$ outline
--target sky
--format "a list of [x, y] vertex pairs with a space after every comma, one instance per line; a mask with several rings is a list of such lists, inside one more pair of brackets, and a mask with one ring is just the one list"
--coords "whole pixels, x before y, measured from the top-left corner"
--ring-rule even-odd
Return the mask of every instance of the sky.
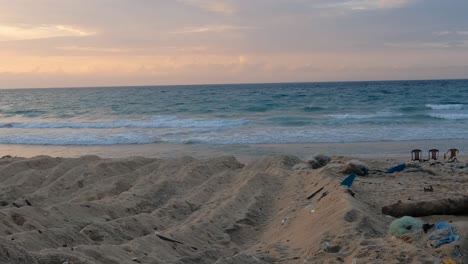
[[0, 0], [0, 88], [68, 87], [186, 84], [281, 82], [336, 81], [411, 79], [437, 79], [468, 78], [468, 1], [464, 0], [14, 0]]

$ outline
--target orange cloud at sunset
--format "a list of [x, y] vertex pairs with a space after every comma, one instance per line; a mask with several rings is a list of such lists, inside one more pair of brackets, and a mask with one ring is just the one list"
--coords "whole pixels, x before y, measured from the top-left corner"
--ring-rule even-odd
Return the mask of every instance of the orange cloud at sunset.
[[51, 38], [55, 37], [76, 36], [89, 36], [95, 34], [94, 32], [89, 32], [79, 28], [73, 26], [65, 25], [40, 25], [36, 26], [30, 25], [4, 25], [0, 24], [0, 41], [30, 40], [37, 39]]

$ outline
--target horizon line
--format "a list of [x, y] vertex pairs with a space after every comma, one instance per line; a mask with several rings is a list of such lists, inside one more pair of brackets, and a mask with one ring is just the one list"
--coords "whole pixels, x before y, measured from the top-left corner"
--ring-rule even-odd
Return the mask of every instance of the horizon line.
[[291, 84], [295, 83], [299, 84], [316, 83], [345, 83], [368, 82], [388, 82], [411, 81], [457, 81], [468, 80], [468, 78], [435, 78], [433, 79], [382, 79], [366, 80], [328, 81], [296, 81], [274, 82], [257, 82], [223, 83], [205, 83], [183, 84], [156, 84], [134, 85], [100, 86], [67, 86], [45, 87], [22, 87], [4, 88], [0, 88], [0, 90], [31, 89], [78, 89], [101, 88], [120, 88], [133, 87], [137, 88], [146, 87], [170, 87], [193, 86], [207, 86], [230, 85], [248, 85], [271, 84]]

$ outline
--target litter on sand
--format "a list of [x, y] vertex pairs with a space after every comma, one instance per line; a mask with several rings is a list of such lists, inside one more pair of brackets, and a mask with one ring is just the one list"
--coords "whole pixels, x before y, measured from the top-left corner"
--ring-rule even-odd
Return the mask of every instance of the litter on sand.
[[415, 234], [422, 233], [423, 227], [423, 222], [420, 220], [409, 216], [405, 216], [395, 220], [390, 224], [389, 229], [389, 234], [394, 236], [399, 237], [406, 235], [410, 235]]
[[351, 188], [352, 185], [356, 177], [356, 174], [354, 173], [352, 173], [343, 180], [340, 185], [344, 186], [348, 186], [346, 187]]
[[436, 248], [444, 244], [451, 243], [457, 241], [459, 238], [459, 236], [455, 234], [456, 229], [455, 228], [455, 227], [451, 225], [446, 222], [440, 222], [434, 226], [433, 229], [430, 234], [431, 234], [428, 239], [431, 240], [435, 240], [431, 242], [431, 246], [435, 248]]
[[387, 173], [390, 173], [402, 171], [405, 169], [405, 163], [401, 163], [403, 164], [400, 164], [396, 166], [392, 167], [387, 170]]

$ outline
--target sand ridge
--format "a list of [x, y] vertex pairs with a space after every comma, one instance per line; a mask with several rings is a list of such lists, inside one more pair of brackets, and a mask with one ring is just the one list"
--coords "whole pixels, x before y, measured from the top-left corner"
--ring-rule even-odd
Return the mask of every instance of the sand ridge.
[[[387, 235], [388, 225], [394, 218], [381, 215], [380, 207], [408, 198], [413, 201], [467, 194], [468, 174], [464, 163], [433, 163], [415, 164], [404, 171], [393, 174], [375, 173], [356, 179], [352, 189], [357, 193], [354, 197], [338, 184], [346, 175], [341, 172], [343, 166], [350, 158], [335, 156], [327, 166], [315, 170], [307, 168], [300, 159], [290, 156], [263, 157], [243, 165], [233, 157], [198, 159], [187, 157], [168, 159], [136, 157], [117, 159], [106, 159], [95, 156], [85, 156], [78, 158], [56, 158], [46, 156], [0, 159], [0, 263], [63, 263], [67, 261], [78, 263], [248, 263], [433, 263], [445, 253], [443, 249], [434, 250], [420, 241], [405, 242]], [[466, 246], [466, 218], [450, 216], [426, 217], [426, 221], [452, 220], [459, 228], [462, 239], [458, 244]], [[394, 160], [364, 160], [371, 169], [380, 170], [394, 164]], [[432, 193], [424, 193], [422, 187], [431, 183], [436, 190]], [[305, 198], [323, 187], [311, 200]]]

